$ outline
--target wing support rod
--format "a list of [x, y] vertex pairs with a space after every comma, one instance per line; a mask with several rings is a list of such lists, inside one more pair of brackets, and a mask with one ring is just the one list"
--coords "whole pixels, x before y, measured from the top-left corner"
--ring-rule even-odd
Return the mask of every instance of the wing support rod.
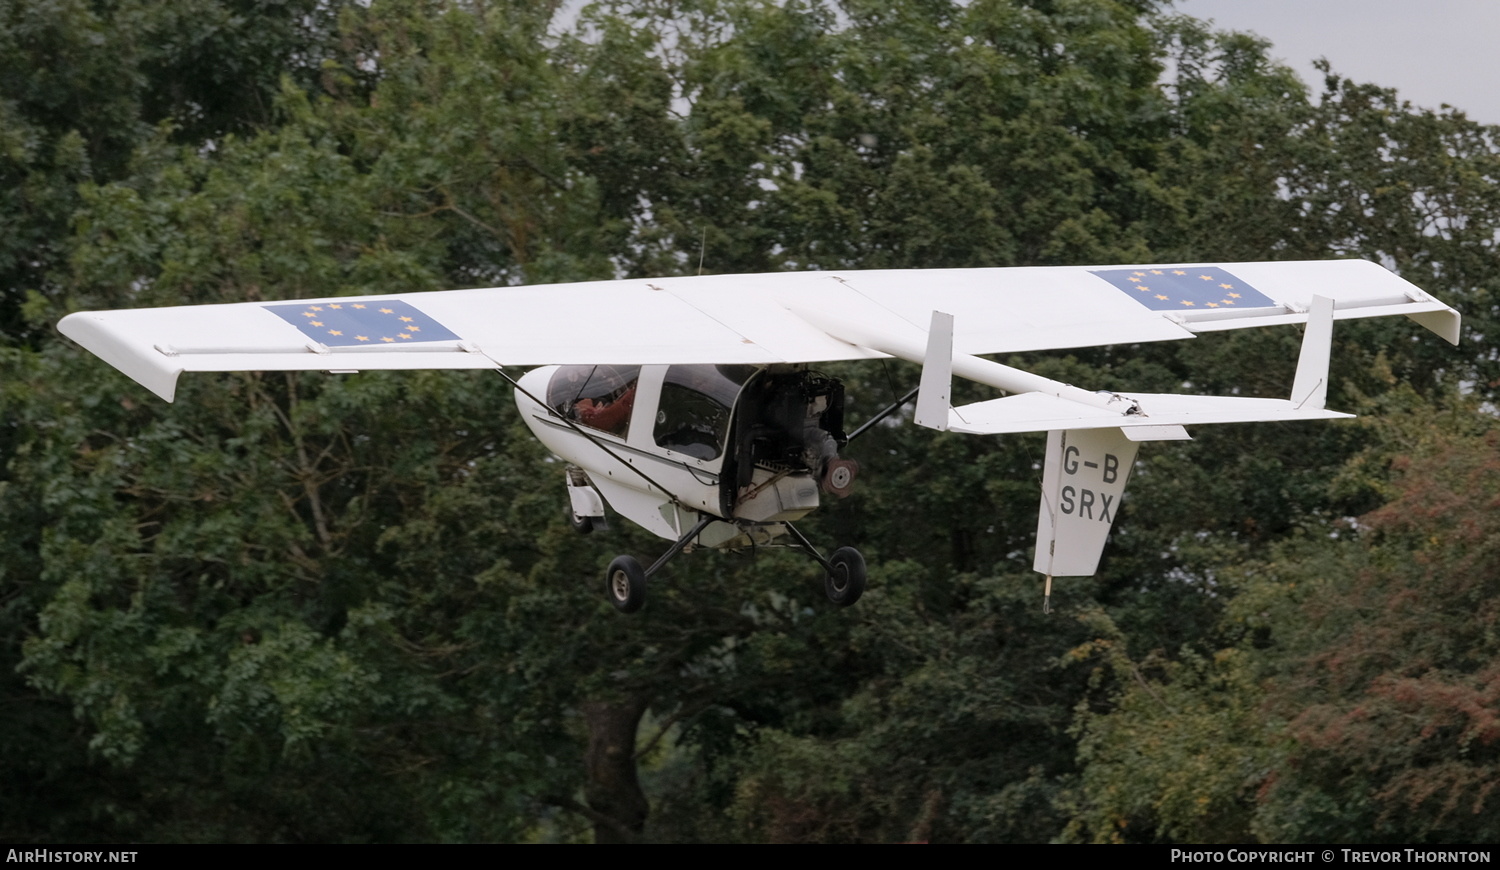
[[714, 517], [704, 513], [692, 528], [673, 543], [670, 548], [649, 567], [643, 573], [648, 580], [654, 575], [668, 562], [677, 555], [710, 524], [715, 521]]
[[910, 401], [913, 397], [918, 395], [920, 387], [915, 387], [894, 403], [888, 406], [866, 421], [847, 437], [846, 441], [852, 441], [857, 437], [891, 415]]

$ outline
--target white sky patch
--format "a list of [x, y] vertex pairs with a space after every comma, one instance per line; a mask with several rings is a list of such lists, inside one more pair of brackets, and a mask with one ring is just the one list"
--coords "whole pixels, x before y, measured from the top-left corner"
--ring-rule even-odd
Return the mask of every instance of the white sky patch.
[[1254, 32], [1272, 42], [1271, 55], [1296, 70], [1317, 94], [1323, 90], [1322, 77], [1311, 64], [1321, 56], [1330, 60], [1334, 72], [1351, 79], [1395, 88], [1414, 105], [1435, 109], [1444, 103], [1465, 110], [1473, 121], [1500, 125], [1500, 90], [1493, 85], [1500, 76], [1500, 54], [1492, 45], [1500, 31], [1500, 3], [1493, 0], [1226, 0], [1178, 0], [1176, 11], [1201, 19], [1213, 19], [1216, 29]]

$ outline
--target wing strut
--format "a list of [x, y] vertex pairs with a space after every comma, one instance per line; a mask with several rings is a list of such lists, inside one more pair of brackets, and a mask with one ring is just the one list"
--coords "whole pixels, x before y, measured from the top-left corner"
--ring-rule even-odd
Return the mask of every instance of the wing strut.
[[902, 407], [918, 394], [920, 387], [914, 387], [898, 400], [885, 408], [867, 420], [854, 431], [847, 436], [846, 443], [851, 442], [869, 429], [888, 417]]

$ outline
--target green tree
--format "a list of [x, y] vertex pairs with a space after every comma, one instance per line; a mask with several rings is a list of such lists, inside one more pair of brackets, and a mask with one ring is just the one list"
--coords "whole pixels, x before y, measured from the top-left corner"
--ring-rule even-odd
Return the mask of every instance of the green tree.
[[[530, 681], [506, 656], [519, 645], [505, 614], [556, 513], [515, 498], [516, 482], [533, 478], [543, 458], [531, 440], [484, 423], [509, 401], [498, 378], [422, 376], [338, 379], [250, 375], [186, 380], [178, 405], [145, 404], [126, 380], [72, 375], [88, 362], [55, 344], [13, 356], [25, 379], [6, 392], [11, 452], [4, 503], [27, 533], [13, 544], [5, 579], [26, 594], [10, 650], [29, 632], [21, 674], [47, 698], [63, 698], [85, 729], [69, 763], [110, 786], [105, 796], [76, 792], [52, 835], [77, 839], [91, 819], [123, 838], [207, 840], [512, 839], [526, 836], [559, 755], [575, 783], [581, 755], [542, 691], [524, 705], [514, 687]], [[88, 305], [168, 304], [449, 287], [484, 262], [490, 276], [589, 274], [589, 186], [544, 178], [548, 154], [523, 142], [518, 117], [543, 130], [559, 88], [522, 23], [454, 14], [428, 20], [396, 8], [349, 24], [411, 48], [385, 52], [390, 81], [348, 103], [313, 100], [291, 86], [279, 97], [280, 126], [264, 133], [225, 137], [211, 150], [178, 148], [164, 135], [138, 150], [131, 182], [86, 186], [68, 290]], [[433, 68], [514, 85], [508, 93], [467, 87], [445, 102]], [[473, 132], [460, 150], [435, 148], [434, 130], [455, 131], [461, 121]], [[537, 236], [472, 231], [475, 220], [501, 227], [508, 218]], [[19, 743], [7, 763], [30, 770]], [[31, 314], [50, 320], [58, 308], [37, 305]], [[458, 183], [464, 193], [448, 202], [443, 186]], [[468, 161], [487, 147], [496, 162]]]
[[[402, 2], [266, 6], [264, 22], [229, 5], [24, 6], [6, 24], [28, 52], [57, 35], [70, 46], [119, 17], [120, 33], [59, 93], [129, 126], [90, 125], [26, 96], [3, 104], [18, 216], [13, 259], [37, 271], [4, 289], [24, 344], [6, 348], [0, 387], [1, 663], [9, 697], [0, 775], [35, 786], [3, 806], [12, 837], [194, 840], [641, 839], [845, 840], [1236, 837], [1251, 832], [1336, 830], [1361, 816], [1334, 797], [1323, 828], [1297, 827], [1299, 789], [1269, 790], [1264, 805], [1253, 772], [1291, 739], [1315, 741], [1320, 713], [1284, 734], [1254, 729], [1255, 710], [1301, 723], [1294, 656], [1261, 657], [1259, 629], [1243, 629], [1246, 607], [1266, 593], [1232, 569], [1302, 531], [1308, 561], [1345, 558], [1325, 534], [1391, 498], [1388, 436], [1358, 427], [1232, 427], [1145, 454], [1103, 572], [1058, 589], [1061, 614], [1039, 613], [1039, 582], [1028, 572], [1040, 438], [975, 439], [878, 426], [851, 453], [866, 464], [860, 491], [807, 526], [814, 539], [865, 548], [877, 582], [855, 611], [829, 611], [818, 590], [819, 569], [796, 554], [698, 554], [656, 577], [649, 607], [631, 620], [602, 600], [599, 574], [615, 552], [659, 553], [661, 542], [634, 528], [579, 539], [564, 525], [559, 470], [511, 416], [502, 381], [492, 374], [200, 375], [167, 408], [44, 330], [68, 308], [150, 306], [714, 271], [946, 266], [1324, 255], [1357, 251], [1404, 270], [1484, 324], [1492, 134], [1455, 115], [1405, 108], [1391, 93], [1335, 81], [1317, 104], [1251, 39], [1110, 0], [597, 6], [570, 33], [550, 34], [552, 6]], [[1029, 356], [1011, 361], [1075, 384], [1281, 395], [1290, 381], [1294, 331]], [[1454, 379], [1479, 381], [1493, 363], [1482, 348], [1438, 353], [1396, 325], [1340, 325], [1333, 404], [1387, 411], [1407, 400], [1391, 386], [1409, 380], [1426, 392]], [[857, 422], [915, 383], [915, 369], [839, 367]], [[1188, 781], [1171, 767], [1206, 746], [1199, 729], [1234, 733], [1214, 754], [1223, 773]], [[54, 86], [47, 69], [17, 62], [18, 95]], [[214, 38], [232, 42], [223, 68], [200, 69]], [[1390, 534], [1391, 553], [1422, 547], [1415, 534]]]
[[1078, 652], [1099, 655], [1101, 683], [1115, 693], [1112, 704], [1079, 711], [1081, 776], [1072, 798], [1071, 837], [1098, 840], [1242, 841], [1250, 835], [1271, 842], [1342, 842], [1356, 836], [1381, 842], [1485, 842], [1494, 836], [1496, 743], [1494, 643], [1495, 533], [1489, 508], [1496, 476], [1494, 421], [1465, 402], [1446, 412], [1407, 396], [1404, 408], [1391, 404], [1383, 421], [1370, 424], [1384, 444], [1351, 461], [1344, 478], [1381, 488], [1385, 505], [1327, 535], [1302, 535], [1225, 573], [1226, 591], [1233, 593], [1216, 631], [1229, 644], [1206, 659], [1186, 650], [1180, 656], [1131, 659], [1116, 628], [1101, 625], [1101, 637]]
[[78, 186], [91, 181], [103, 183], [129, 177], [135, 148], [150, 139], [160, 126], [174, 142], [202, 148], [227, 135], [271, 123], [274, 98], [284, 78], [311, 87], [328, 52], [333, 20], [344, 3], [292, 0], [266, 3], [243, 0], [175, 0], [167, 3], [132, 0], [99, 3], [15, 0], [0, 12], [0, 215], [0, 337], [38, 341], [43, 334], [20, 315], [28, 291], [54, 297], [63, 291], [60, 274], [70, 253], [69, 221], [81, 205]]

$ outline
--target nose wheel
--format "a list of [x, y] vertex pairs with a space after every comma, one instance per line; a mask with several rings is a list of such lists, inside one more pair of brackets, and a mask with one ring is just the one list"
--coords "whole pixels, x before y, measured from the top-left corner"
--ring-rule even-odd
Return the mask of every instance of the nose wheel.
[[857, 602], [864, 593], [867, 583], [867, 575], [865, 561], [861, 553], [853, 547], [840, 547], [827, 559], [791, 524], [787, 522], [786, 528], [799, 547], [826, 569], [824, 591], [831, 603], [838, 607], [847, 607]]

